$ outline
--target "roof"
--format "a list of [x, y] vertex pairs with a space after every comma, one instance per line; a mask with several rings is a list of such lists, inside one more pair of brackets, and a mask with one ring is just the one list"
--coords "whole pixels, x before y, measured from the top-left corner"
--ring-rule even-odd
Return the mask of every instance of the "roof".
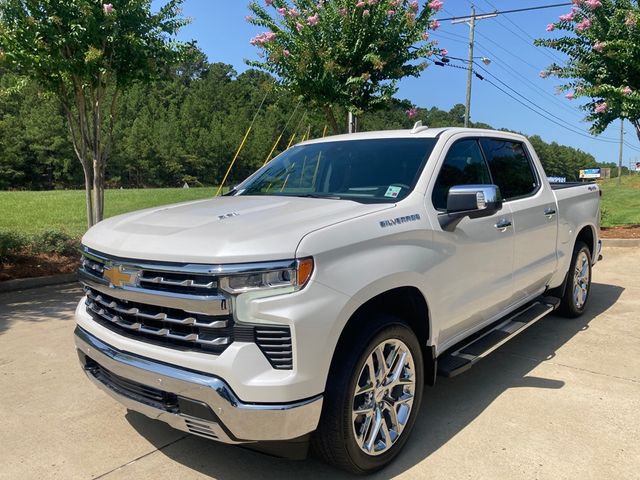
[[386, 130], [337, 135], [305, 141], [300, 143], [303, 145], [326, 142], [358, 140], [396, 138], [435, 138], [445, 132], [452, 134], [467, 133], [473, 135], [481, 135], [483, 136], [494, 135], [502, 137], [508, 136], [521, 138], [523, 136], [509, 132], [495, 130], [457, 127], [432, 128], [424, 127], [420, 127], [415, 129], [391, 130]]

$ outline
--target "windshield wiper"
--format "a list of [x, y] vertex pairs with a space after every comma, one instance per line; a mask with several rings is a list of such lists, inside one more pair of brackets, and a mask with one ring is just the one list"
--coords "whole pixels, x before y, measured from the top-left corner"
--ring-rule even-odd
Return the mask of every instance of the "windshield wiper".
[[329, 199], [334, 199], [339, 200], [344, 199], [340, 196], [336, 195], [328, 195], [316, 193], [306, 193], [302, 194], [298, 194], [294, 195], [293, 196], [305, 198], [310, 198]]

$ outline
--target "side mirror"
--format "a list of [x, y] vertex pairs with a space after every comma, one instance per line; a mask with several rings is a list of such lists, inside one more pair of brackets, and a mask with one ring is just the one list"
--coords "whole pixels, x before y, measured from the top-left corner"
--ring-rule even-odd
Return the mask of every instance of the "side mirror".
[[450, 188], [447, 199], [447, 212], [439, 217], [442, 228], [451, 232], [464, 217], [477, 218], [490, 216], [502, 209], [502, 198], [499, 188], [495, 185], [463, 185], [459, 186], [454, 186]]

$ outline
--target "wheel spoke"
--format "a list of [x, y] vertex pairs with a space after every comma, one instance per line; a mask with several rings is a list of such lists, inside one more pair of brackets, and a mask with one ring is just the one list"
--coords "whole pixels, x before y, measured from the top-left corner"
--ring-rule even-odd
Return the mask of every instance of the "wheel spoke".
[[403, 352], [398, 356], [400, 357], [396, 356], [397, 361], [394, 367], [392, 363], [393, 370], [388, 383], [389, 386], [394, 385], [398, 383], [405, 368], [406, 360], [407, 356], [407, 352]]
[[376, 409], [372, 428], [371, 428], [367, 439], [364, 445], [365, 450], [371, 452], [374, 446], [376, 439], [379, 435], [383, 420], [380, 410]]

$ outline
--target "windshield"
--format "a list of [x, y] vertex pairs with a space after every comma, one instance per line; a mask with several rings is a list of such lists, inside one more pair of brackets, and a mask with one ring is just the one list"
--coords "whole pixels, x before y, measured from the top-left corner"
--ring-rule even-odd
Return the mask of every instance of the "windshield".
[[364, 202], [392, 202], [400, 200], [408, 195], [414, 187], [425, 163], [436, 142], [434, 138], [393, 138], [326, 142], [297, 146], [284, 152], [238, 187], [236, 195], [275, 195], [346, 199]]

